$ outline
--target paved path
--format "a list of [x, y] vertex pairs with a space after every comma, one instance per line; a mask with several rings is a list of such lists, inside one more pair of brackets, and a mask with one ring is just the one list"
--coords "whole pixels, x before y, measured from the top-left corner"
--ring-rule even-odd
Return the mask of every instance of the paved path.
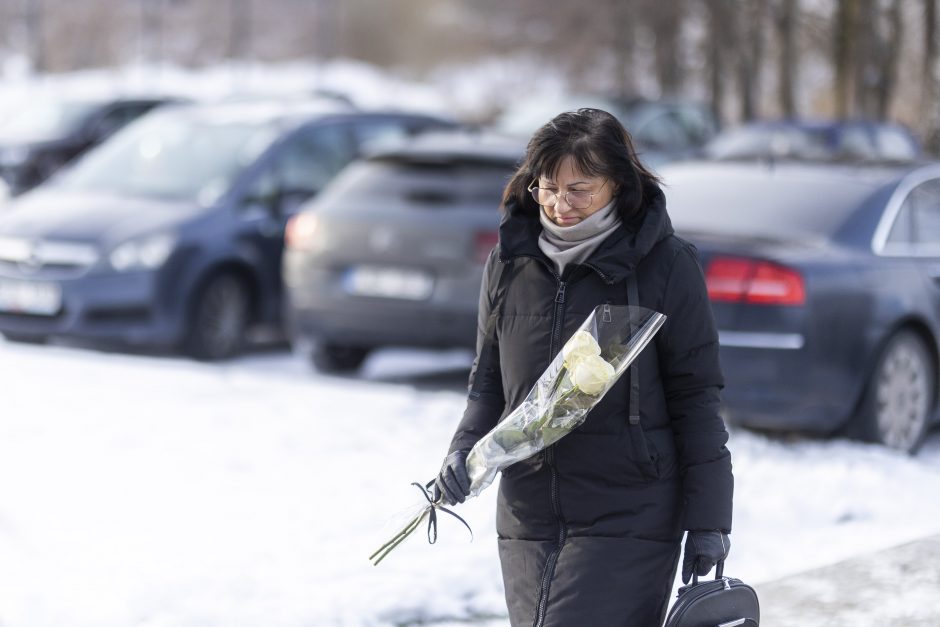
[[756, 586], [762, 609], [761, 627], [940, 627], [940, 534], [886, 550], [858, 557], [774, 582]]
[[[852, 558], [845, 561], [772, 582], [755, 586], [761, 605], [761, 627], [940, 627], [940, 534], [889, 549]], [[477, 621], [432, 623], [435, 627], [509, 627], [507, 618]]]

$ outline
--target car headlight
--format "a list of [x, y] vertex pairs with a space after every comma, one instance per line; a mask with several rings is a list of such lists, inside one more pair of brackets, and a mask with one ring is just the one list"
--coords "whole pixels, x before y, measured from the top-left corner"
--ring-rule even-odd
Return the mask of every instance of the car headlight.
[[173, 251], [176, 241], [175, 237], [169, 234], [158, 234], [125, 242], [115, 247], [109, 256], [111, 267], [120, 272], [135, 270], [142, 270], [155, 269], [161, 266]]

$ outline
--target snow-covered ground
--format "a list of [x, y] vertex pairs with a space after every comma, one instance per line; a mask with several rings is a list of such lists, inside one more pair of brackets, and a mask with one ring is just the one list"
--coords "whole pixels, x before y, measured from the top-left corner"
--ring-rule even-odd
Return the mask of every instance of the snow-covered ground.
[[[422, 500], [410, 483], [433, 477], [462, 409], [461, 383], [468, 358], [464, 353], [382, 352], [372, 358], [359, 378], [315, 375], [298, 356], [276, 351], [247, 356], [224, 365], [194, 363], [181, 358], [125, 355], [59, 346], [24, 346], [0, 342], [0, 627], [337, 626], [402, 625], [504, 615], [493, 519], [495, 487], [459, 509], [475, 530], [474, 542], [454, 520], [441, 520], [441, 541], [429, 547], [420, 531], [376, 568], [366, 559]], [[736, 477], [736, 515], [727, 573], [757, 583], [940, 531], [940, 503], [935, 494], [940, 472], [940, 436], [935, 435], [916, 459], [848, 442], [784, 442], [735, 429], [731, 441]]]

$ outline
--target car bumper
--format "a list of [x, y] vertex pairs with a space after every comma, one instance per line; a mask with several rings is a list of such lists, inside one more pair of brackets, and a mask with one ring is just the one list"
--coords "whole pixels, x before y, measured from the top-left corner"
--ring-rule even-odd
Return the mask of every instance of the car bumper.
[[793, 333], [738, 333], [720, 332], [720, 358], [725, 381], [722, 397], [725, 413], [731, 422], [757, 428], [776, 430], [793, 430], [828, 433], [840, 428], [851, 416], [863, 378], [860, 369], [847, 368], [808, 345], [802, 335]]
[[432, 348], [465, 347], [474, 348], [476, 340], [477, 312], [430, 306], [421, 302], [394, 302], [388, 299], [374, 299], [364, 298], [357, 302], [351, 301], [331, 306], [326, 304], [315, 307], [287, 306], [287, 324], [292, 338], [306, 342], [325, 342], [373, 347], [388, 346], [407, 346]]
[[[41, 280], [56, 285], [61, 289], [61, 305], [57, 312], [49, 315], [17, 312], [8, 310], [0, 311], [0, 332], [28, 336], [62, 336], [115, 341], [144, 345], [169, 345], [179, 340], [182, 332], [181, 316], [174, 316], [158, 307], [160, 278], [159, 272], [134, 272], [130, 273], [89, 275], [55, 281]], [[41, 279], [14, 278], [18, 281], [37, 281]]]

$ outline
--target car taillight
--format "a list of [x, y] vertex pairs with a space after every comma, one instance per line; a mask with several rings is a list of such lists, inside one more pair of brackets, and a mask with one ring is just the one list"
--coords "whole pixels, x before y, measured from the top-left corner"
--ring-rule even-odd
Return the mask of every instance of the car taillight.
[[497, 231], [480, 231], [475, 234], [474, 243], [474, 258], [479, 263], [485, 263], [491, 251], [498, 243], [499, 239], [499, 235]]
[[706, 271], [706, 280], [709, 296], [713, 301], [736, 302], [745, 302], [755, 304], [788, 305], [805, 305], [805, 289], [803, 276], [796, 270], [774, 263], [752, 259], [735, 257], [716, 257], [711, 260]]
[[289, 219], [286, 226], [285, 233], [285, 244], [287, 248], [299, 250], [307, 250], [312, 249], [318, 225], [318, 220], [315, 215], [308, 213], [299, 213]]

